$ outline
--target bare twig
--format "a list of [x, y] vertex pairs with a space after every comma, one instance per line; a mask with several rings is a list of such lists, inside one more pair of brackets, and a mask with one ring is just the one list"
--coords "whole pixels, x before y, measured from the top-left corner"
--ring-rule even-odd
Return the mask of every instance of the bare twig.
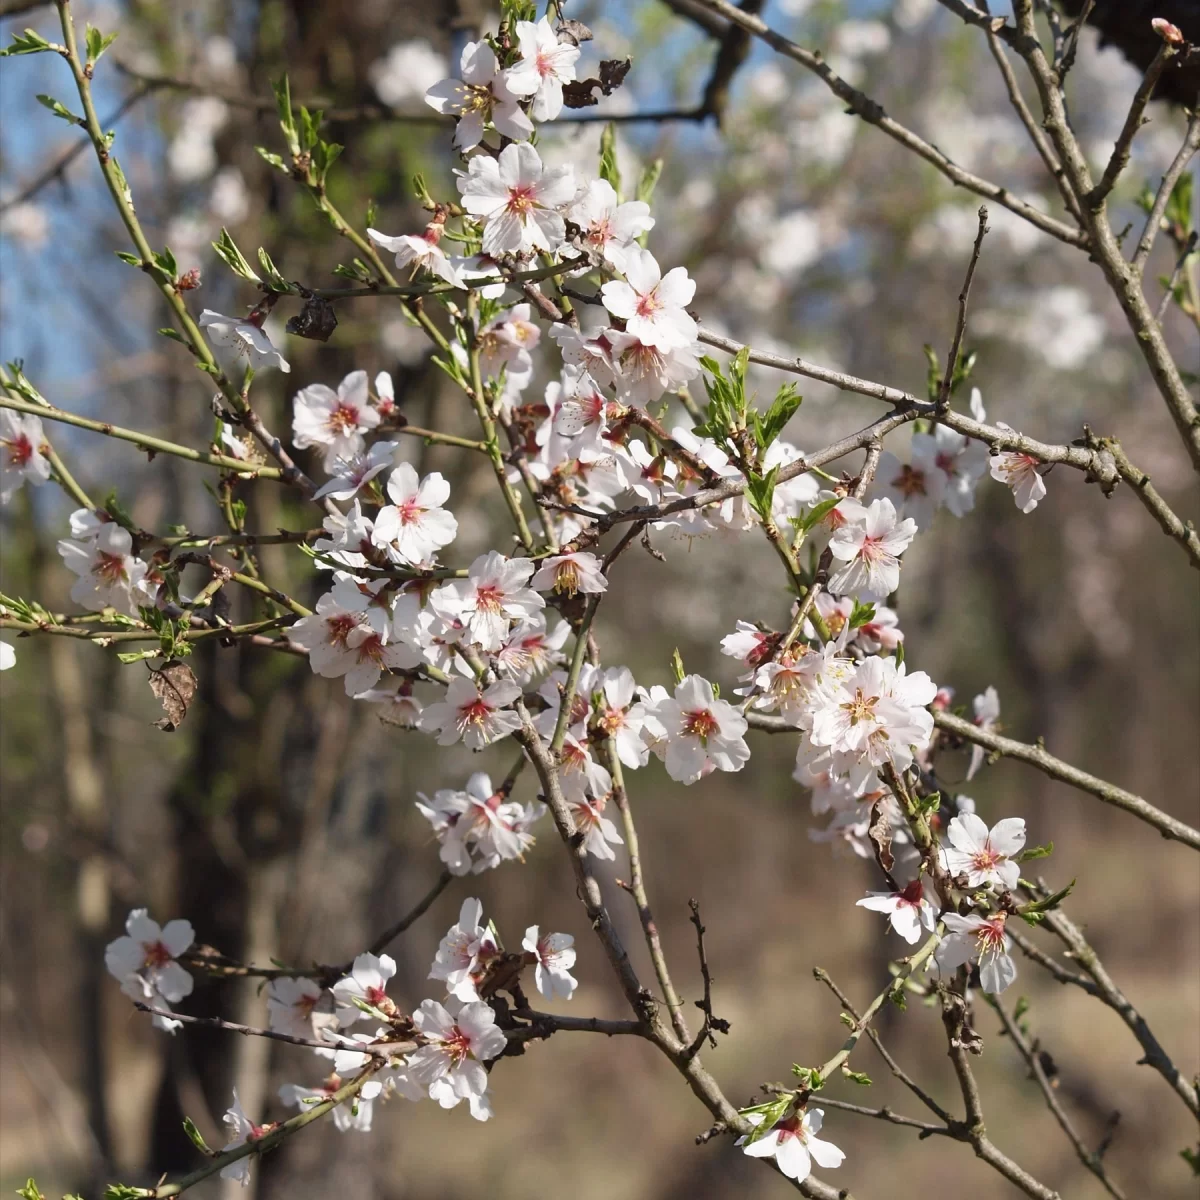
[[981, 205], [978, 211], [978, 228], [963, 285], [958, 298], [958, 315], [945, 370], [936, 401], [936, 408], [939, 418], [949, 410], [951, 392], [967, 323], [967, 308], [972, 281], [981, 253], [983, 240], [988, 230], [986, 206]]
[[1041, 1061], [1038, 1043], [1029, 1041], [1017, 1023], [997, 998], [988, 996], [988, 1001], [997, 1013], [1008, 1036], [1016, 1048], [1042, 1093], [1047, 1106], [1074, 1149], [1081, 1163], [1098, 1179], [1114, 1200], [1125, 1200], [1125, 1193], [1115, 1184], [1097, 1153], [1088, 1149], [1059, 1100], [1058, 1095], [1046, 1073]]
[[685, 1053], [689, 1057], [693, 1057], [700, 1051], [706, 1039], [712, 1047], [716, 1049], [717, 1042], [714, 1032], [729, 1033], [729, 1022], [714, 1015], [712, 1005], [712, 981], [704, 941], [705, 928], [701, 920], [698, 902], [694, 898], [689, 900], [690, 919], [696, 930], [697, 940], [697, 951], [703, 982], [703, 1000], [695, 1002], [704, 1015], [702, 1027]]
[[943, 730], [998, 754], [1028, 763], [1049, 776], [1095, 796], [1102, 801], [1128, 812], [1156, 828], [1166, 838], [1177, 840], [1193, 849], [1200, 850], [1200, 832], [1150, 804], [1140, 797], [1077, 768], [1051, 755], [1040, 745], [1031, 745], [1010, 739], [981, 728], [970, 721], [944, 711], [934, 711], [934, 723]]
[[1183, 144], [1165, 173], [1161, 181], [1131, 261], [1132, 269], [1141, 276], [1160, 229], [1165, 210], [1176, 185], [1200, 146], [1200, 110], [1191, 116]]
[[1039, 229], [1064, 242], [1081, 247], [1088, 243], [1085, 234], [1017, 198], [1005, 187], [975, 175], [952, 161], [935, 146], [887, 115], [882, 106], [838, 76], [821, 56], [798, 45], [775, 31], [759, 18], [744, 12], [726, 0], [697, 0], [704, 8], [744, 28], [783, 55], [799, 63], [818, 76], [837, 97], [845, 102], [849, 110], [931, 164], [954, 183], [1006, 207]]

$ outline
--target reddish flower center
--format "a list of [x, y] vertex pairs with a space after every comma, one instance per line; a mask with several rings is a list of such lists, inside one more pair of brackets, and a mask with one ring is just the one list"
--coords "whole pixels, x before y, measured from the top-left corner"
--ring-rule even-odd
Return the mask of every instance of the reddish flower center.
[[888, 557], [887, 551], [884, 547], [880, 538], [867, 535], [864, 539], [859, 551], [860, 557], [867, 563], [877, 562]]
[[10, 466], [22, 467], [28, 463], [34, 454], [34, 448], [29, 438], [24, 434], [18, 434], [14, 439], [3, 441], [8, 448], [8, 459]]
[[606, 708], [603, 714], [597, 721], [599, 728], [611, 737], [627, 724], [627, 718], [624, 710], [612, 708]]
[[100, 550], [93, 566], [93, 574], [99, 578], [110, 583], [115, 583], [125, 580], [127, 576], [124, 557], [108, 553]]
[[144, 966], [152, 968], [162, 968], [173, 959], [170, 952], [160, 940], [152, 943], [143, 943], [144, 959]]
[[376, 986], [370, 986], [365, 989], [365, 998], [367, 1002], [374, 1007], [380, 1007], [387, 998], [385, 988]]
[[1004, 951], [1006, 914], [1000, 913], [989, 921], [985, 921], [973, 934], [976, 939], [978, 953], [981, 957], [989, 953]]
[[361, 642], [357, 648], [358, 661], [362, 663], [370, 661], [382, 665], [384, 654], [384, 644], [381, 635], [373, 633]]
[[906, 464], [901, 467], [900, 474], [892, 480], [892, 485], [906, 497], [910, 497], [927, 494], [926, 477], [924, 472], [915, 469], [910, 465]]
[[935, 465], [949, 477], [953, 477], [956, 473], [955, 460], [955, 456], [945, 452], [941, 452], [935, 457]]
[[972, 867], [977, 871], [987, 872], [993, 870], [998, 863], [1005, 857], [988, 846], [973, 853], [971, 857]]
[[586, 236], [587, 243], [601, 250], [615, 235], [608, 217], [604, 217], [592, 224], [589, 229]]
[[494, 710], [480, 697], [467, 703], [458, 710], [460, 725], [484, 725]]
[[336, 435], [344, 435], [357, 429], [359, 422], [359, 409], [355, 406], [349, 405], [340, 401], [337, 406], [330, 414], [326, 422], [326, 428]]
[[504, 592], [500, 587], [494, 584], [480, 585], [476, 590], [476, 607], [478, 611], [501, 614], [504, 598]]
[[519, 184], [509, 189], [506, 207], [508, 212], [523, 220], [529, 217], [536, 207], [536, 191], [531, 184]]
[[918, 878], [909, 883], [900, 894], [899, 902], [903, 905], [919, 907], [923, 899], [923, 888], [922, 881]]
[[471, 1055], [470, 1037], [456, 1025], [451, 1030], [442, 1043], [442, 1048], [451, 1058], [456, 1066]]
[[685, 736], [694, 736], [704, 741], [719, 730], [719, 725], [717, 720], [709, 709], [701, 709], [683, 713], [683, 732]]
[[647, 293], [639, 295], [636, 307], [636, 315], [645, 318], [653, 318], [654, 315], [662, 310], [664, 306], [659, 298], [656, 288]]
[[540, 77], [544, 79], [554, 74], [554, 65], [551, 57], [549, 53], [545, 51], [539, 51], [536, 57], [535, 62], [536, 69]]
[[326, 639], [332, 645], [345, 650], [348, 636], [359, 624], [352, 614], [340, 614], [326, 618]]
[[419, 525], [425, 510], [419, 503], [417, 497], [411, 497], [397, 507], [400, 524], [404, 526]]

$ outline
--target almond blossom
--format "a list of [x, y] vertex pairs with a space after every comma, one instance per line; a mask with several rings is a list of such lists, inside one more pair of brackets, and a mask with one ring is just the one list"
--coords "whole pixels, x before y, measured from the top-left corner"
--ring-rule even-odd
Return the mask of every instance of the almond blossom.
[[324, 384], [313, 384], [301, 390], [294, 398], [293, 441], [297, 448], [321, 447], [326, 471], [332, 474], [340, 460], [353, 459], [365, 450], [364, 434], [378, 426], [381, 420], [379, 412], [369, 402], [369, 386], [366, 372], [359, 370], [346, 375], [335, 392]]
[[614, 316], [625, 320], [625, 332], [644, 346], [651, 346], [663, 351], [689, 346], [696, 341], [697, 326], [685, 310], [695, 294], [695, 284], [684, 267], [675, 267], [663, 276], [658, 263], [649, 252], [639, 247], [630, 247], [626, 257], [625, 280], [608, 281], [600, 288], [604, 305]]
[[871, 656], [856, 664], [853, 673], [820, 698], [813, 712], [810, 737], [814, 746], [831, 748], [831, 764], [836, 774], [849, 774], [857, 782], [889, 761], [898, 771], [907, 768], [913, 760], [913, 746], [922, 749], [928, 745], [934, 722], [926, 707], [936, 696], [936, 686], [925, 672], [907, 673], [906, 664], [897, 665], [895, 659]]
[[524, 559], [508, 559], [495, 551], [491, 551], [472, 562], [467, 580], [446, 586], [453, 588], [460, 601], [460, 613], [471, 641], [485, 651], [498, 650], [503, 643], [512, 621], [529, 619], [546, 606], [543, 598], [527, 586], [536, 564]]
[[309, 652], [309, 665], [313, 672], [324, 677], [342, 677], [357, 664], [358, 655], [349, 644], [350, 635], [365, 626], [362, 612], [348, 609], [338, 602], [332, 591], [318, 598], [314, 613], [300, 619], [287, 630], [288, 642]]
[[483, 1002], [462, 1003], [452, 999], [445, 1005], [426, 999], [413, 1014], [413, 1023], [428, 1042], [408, 1057], [406, 1071], [410, 1079], [428, 1089], [428, 1094], [444, 1108], [453, 1108], [464, 1099], [468, 1100], [472, 1116], [479, 1120], [488, 1120], [492, 1113], [486, 1095], [488, 1076], [482, 1064], [502, 1053], [506, 1044], [505, 1034], [495, 1025], [495, 1013]]
[[948, 911], [941, 918], [948, 932], [935, 952], [934, 962], [942, 971], [953, 971], [966, 964], [978, 964], [981, 987], [986, 993], [995, 994], [1006, 989], [1016, 978], [1016, 966], [1008, 952], [1011, 941], [1005, 929], [1006, 915], [1002, 912], [986, 916], [974, 915], [963, 916]]
[[206, 330], [214, 357], [225, 372], [258, 371], [276, 366], [282, 372], [290, 372], [290, 365], [274, 347], [261, 327], [251, 320], [223, 315], [205, 308], [199, 319], [199, 326]]
[[292, 1036], [311, 1039], [314, 1035], [313, 1012], [323, 993], [323, 989], [312, 978], [281, 976], [270, 980], [266, 988], [269, 1028], [275, 1031], [285, 1033]]
[[[976, 695], [973, 699], [974, 722], [982, 731], [991, 731], [997, 725], [1000, 714], [1000, 704], [998, 694], [995, 688], [989, 685], [983, 693]], [[970, 760], [965, 778], [969, 782], [982, 766], [989, 752], [982, 746], [972, 743]]]
[[516, 712], [507, 707], [520, 696], [520, 686], [507, 681], [494, 682], [484, 689], [468, 679], [455, 679], [448, 685], [445, 701], [428, 705], [418, 720], [418, 727], [424, 731], [438, 733], [438, 745], [450, 745], [461, 739], [469, 749], [478, 750], [520, 728], [521, 720]]
[[844, 564], [829, 576], [828, 587], [835, 594], [847, 594], [883, 601], [898, 587], [900, 572], [899, 557], [910, 545], [917, 531], [917, 524], [911, 517], [900, 521], [892, 501], [885, 497], [876, 500], [866, 507], [851, 499], [844, 500], [836, 507], [846, 521], [832, 535], [828, 545], [833, 557]]
[[365, 484], [392, 466], [399, 443], [393, 441], [375, 442], [365, 453], [357, 454], [347, 459], [339, 459], [333, 465], [330, 472], [333, 477], [312, 495], [313, 500], [319, 500], [327, 496], [334, 500], [343, 501], [352, 499]]
[[544, 16], [539, 22], [518, 21], [515, 26], [521, 54], [520, 60], [507, 70], [507, 82], [510, 91], [517, 95], [533, 97], [532, 114], [537, 121], [549, 121], [557, 118], [563, 107], [563, 83], [576, 80], [575, 63], [580, 54], [579, 48], [568, 42], [560, 42], [548, 19]]
[[557, 622], [553, 630], [548, 630], [544, 619], [539, 615], [514, 627], [494, 657], [495, 665], [500, 671], [523, 683], [529, 682], [564, 662], [562, 648], [570, 634], [570, 625], [564, 621]]
[[554, 252], [566, 237], [564, 219], [557, 210], [572, 199], [575, 188], [572, 167], [544, 168], [535, 147], [523, 142], [507, 146], [496, 159], [482, 154], [470, 160], [468, 174], [457, 179], [464, 210], [484, 221], [482, 248], [484, 255], [538, 251]]
[[465, 44], [460, 59], [461, 80], [446, 79], [434, 85], [425, 93], [425, 102], [437, 112], [457, 117], [454, 146], [465, 153], [479, 144], [489, 121], [502, 136], [521, 142], [532, 134], [534, 126], [519, 105], [518, 98], [508, 86], [507, 72], [500, 70], [495, 53], [485, 40]]
[[530, 587], [536, 590], [549, 590], [572, 597], [578, 593], [597, 594], [607, 590], [607, 581], [602, 572], [601, 561], [594, 555], [583, 551], [570, 554], [550, 557], [544, 560], [530, 581]]
[[668, 774], [677, 781], [687, 784], [693, 783], [712, 770], [739, 771], [749, 759], [751, 753], [743, 737], [748, 727], [746, 720], [726, 701], [715, 699], [713, 685], [698, 675], [688, 675], [675, 687], [674, 696], [646, 705], [647, 713], [658, 727], [659, 736], [665, 738], [665, 749], [662, 753]]
[[582, 246], [599, 260], [603, 260], [622, 272], [629, 260], [629, 251], [640, 235], [653, 228], [655, 222], [648, 205], [642, 201], [620, 202], [611, 184], [605, 179], [593, 179], [568, 210], [567, 217], [582, 229]]
[[476, 899], [463, 900], [457, 923], [442, 938], [428, 977], [445, 982], [447, 994], [465, 1002], [481, 1000], [476, 984], [488, 962], [500, 953], [496, 939], [482, 923], [482, 903]]
[[[834, 1145], [815, 1136], [820, 1131], [823, 1121], [823, 1109], [813, 1108], [801, 1112], [795, 1112], [777, 1122], [767, 1134], [753, 1139], [743, 1136], [735, 1144], [742, 1146], [745, 1154], [752, 1157], [765, 1158], [774, 1157], [781, 1174], [801, 1184], [808, 1178], [814, 1161], [823, 1169], [839, 1168], [845, 1158], [844, 1152]], [[759, 1125], [763, 1119], [762, 1114], [750, 1113], [747, 1118]]]
[[[261, 1139], [273, 1126], [259, 1125], [250, 1120], [245, 1113], [235, 1088], [233, 1092], [233, 1102], [222, 1118], [230, 1138], [222, 1148], [223, 1153]], [[224, 1166], [220, 1171], [220, 1178], [239, 1182], [243, 1186], [249, 1186], [252, 1155], [247, 1155]]]
[[132, 555], [132, 537], [129, 531], [114, 522], [102, 524], [89, 540], [62, 539], [56, 545], [66, 567], [79, 576], [70, 591], [71, 599], [88, 610], [98, 612], [110, 607], [128, 616], [137, 616], [137, 607], [152, 605], [154, 600], [145, 583], [147, 571], [146, 564]]
[[332, 989], [340, 1028], [345, 1028], [368, 1016], [355, 1003], [356, 999], [388, 1015], [396, 1011], [394, 1003], [386, 994], [387, 983], [396, 973], [396, 961], [387, 954], [378, 956], [372, 953], [362, 953], [355, 957], [349, 974], [336, 982]]
[[937, 911], [925, 897], [922, 881], [918, 877], [900, 891], [888, 892], [868, 892], [868, 896], [857, 901], [855, 905], [887, 914], [892, 928], [911, 945], [919, 940], [922, 928], [933, 933], [937, 923]]
[[1021, 870], [1014, 858], [1023, 848], [1026, 840], [1025, 821], [1021, 818], [1007, 818], [1000, 821], [990, 830], [983, 820], [972, 812], [964, 812], [950, 820], [946, 835], [949, 845], [942, 848], [940, 854], [942, 867], [952, 876], [966, 876], [966, 886], [970, 889], [993, 886], [1008, 890], [1016, 889]]
[[402, 269], [411, 266], [414, 271], [422, 270], [455, 286], [462, 288], [464, 284], [460, 274], [439, 244], [444, 230], [444, 219], [430, 222], [422, 235], [386, 235], [372, 228], [366, 230], [371, 240], [394, 254], [396, 267]]
[[615, 861], [615, 854], [611, 846], [625, 844], [613, 821], [605, 813], [610, 795], [588, 797], [581, 793], [566, 799], [577, 831], [584, 835], [583, 845], [586, 852], [604, 861]]
[[638, 700], [634, 676], [627, 667], [606, 669], [602, 677], [600, 708], [596, 718], [597, 727], [612, 741], [618, 759], [628, 768], [637, 768], [645, 765], [649, 756], [649, 748], [641, 735], [647, 718], [645, 706]]
[[32, 414], [21, 414], [9, 409], [0, 409], [0, 503], [7, 504], [18, 489], [26, 481], [35, 486], [45, 483], [51, 476], [51, 463], [42, 450], [46, 441], [40, 418]]
[[578, 983], [569, 973], [576, 960], [573, 936], [561, 933], [540, 934], [538, 925], [527, 928], [521, 947], [535, 962], [535, 980], [538, 991], [544, 998], [553, 1000], [557, 995], [570, 1001]]
[[[1015, 504], [1023, 514], [1032, 512], [1048, 491], [1039, 469], [1041, 462], [1032, 456], [1018, 451], [1002, 451], [991, 457], [989, 466], [991, 477], [1011, 488]], [[1012, 432], [1012, 428], [1003, 422], [997, 422], [997, 428]]]
[[458, 526], [456, 518], [443, 507], [450, 495], [450, 485], [440, 473], [433, 472], [420, 481], [412, 464], [402, 463], [389, 476], [386, 489], [391, 504], [381, 507], [375, 519], [372, 534], [374, 544], [390, 549], [401, 562], [413, 565], [431, 562], [438, 550], [450, 544], [457, 537]]

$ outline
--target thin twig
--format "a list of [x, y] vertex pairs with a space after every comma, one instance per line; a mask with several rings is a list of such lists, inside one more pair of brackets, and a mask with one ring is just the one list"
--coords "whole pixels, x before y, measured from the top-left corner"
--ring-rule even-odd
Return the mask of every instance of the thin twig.
[[1140, 797], [1054, 757], [1041, 746], [1022, 743], [981, 728], [970, 721], [944, 711], [934, 711], [934, 724], [945, 731], [1000, 755], [1013, 758], [1036, 767], [1047, 775], [1093, 795], [1105, 803], [1128, 812], [1156, 828], [1166, 838], [1177, 840], [1196, 850], [1200, 850], [1200, 832], [1150, 804]]
[[997, 998], [988, 996], [988, 1002], [997, 1013], [1006, 1032], [1042, 1093], [1047, 1106], [1075, 1151], [1082, 1164], [1098, 1179], [1114, 1200], [1125, 1200], [1125, 1194], [1113, 1181], [1097, 1154], [1088, 1149], [1059, 1100], [1058, 1094], [1047, 1075], [1041, 1061], [1038, 1044], [1030, 1042], [1018, 1024]]
[[1184, 141], [1161, 181], [1131, 261], [1132, 268], [1140, 276], [1143, 272], [1155, 241], [1159, 233], [1165, 211], [1175, 187], [1200, 146], [1200, 110], [1190, 117]]
[[718, 1043], [713, 1031], [729, 1033], [729, 1022], [714, 1015], [712, 1005], [712, 980], [704, 942], [705, 928], [701, 920], [698, 902], [693, 898], [688, 901], [691, 922], [696, 929], [697, 943], [697, 951], [703, 982], [703, 1000], [695, 1002], [704, 1015], [702, 1027], [685, 1052], [686, 1057], [694, 1057], [708, 1040], [711, 1047], [716, 1048]]
[[939, 389], [936, 406], [939, 417], [945, 414], [949, 407], [952, 388], [967, 324], [967, 308], [972, 281], [981, 253], [983, 240], [989, 228], [987, 221], [988, 209], [982, 204], [978, 210], [978, 228], [963, 285], [958, 298], [958, 313], [955, 329], [947, 359], [946, 369]]
[[[1162, 299], [1155, 315], [1157, 322], [1161, 325], [1174, 296], [1175, 289], [1183, 272], [1188, 259], [1195, 251], [1200, 234], [1197, 230], [1192, 230], [1181, 248], [1171, 275], [1167, 281]], [[1192, 319], [1200, 320], [1200, 315]]]

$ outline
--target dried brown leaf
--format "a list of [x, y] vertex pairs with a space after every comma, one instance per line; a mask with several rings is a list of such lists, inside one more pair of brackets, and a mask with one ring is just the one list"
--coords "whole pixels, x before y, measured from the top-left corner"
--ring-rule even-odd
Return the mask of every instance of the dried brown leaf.
[[177, 659], [172, 659], [159, 668], [151, 668], [149, 681], [152, 692], [162, 705], [166, 716], [153, 724], [165, 732], [174, 732], [185, 719], [198, 685], [197, 677], [185, 663]]

